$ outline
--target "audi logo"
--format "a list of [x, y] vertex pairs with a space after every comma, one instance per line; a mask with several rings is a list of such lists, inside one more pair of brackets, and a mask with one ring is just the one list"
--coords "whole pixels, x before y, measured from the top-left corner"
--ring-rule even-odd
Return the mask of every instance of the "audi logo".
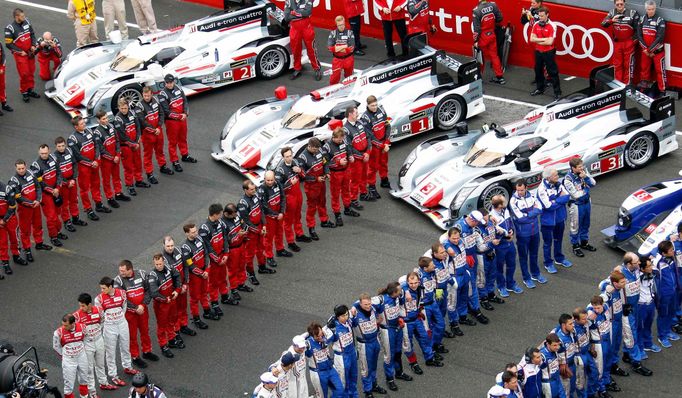
[[[564, 50], [557, 50], [556, 55], [569, 55], [577, 59], [589, 59], [595, 62], [600, 63], [610, 60], [613, 54], [614, 46], [611, 38], [607, 32], [599, 28], [586, 28], [580, 25], [570, 25], [568, 26], [561, 22], [552, 21], [557, 30], [557, 35], [561, 34], [561, 42]], [[601, 57], [595, 56], [593, 52], [595, 48], [595, 40], [599, 39], [601, 35], [608, 45], [608, 50], [605, 56]], [[530, 24], [526, 24], [523, 31], [524, 39], [527, 43], [529, 42], [530, 32], [529, 33]], [[581, 40], [577, 40], [574, 36], [574, 32], [581, 32], [582, 36]]]

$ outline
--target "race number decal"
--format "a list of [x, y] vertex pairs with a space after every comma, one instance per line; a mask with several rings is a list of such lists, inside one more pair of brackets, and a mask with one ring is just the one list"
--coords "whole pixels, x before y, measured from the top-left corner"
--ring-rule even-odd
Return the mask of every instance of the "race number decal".
[[618, 169], [622, 167], [621, 162], [621, 155], [615, 155], [610, 157], [606, 158], [600, 160], [600, 168], [602, 173]]
[[428, 184], [421, 188], [420, 191], [422, 194], [427, 195], [431, 192], [436, 188], [436, 185], [432, 183], [428, 183]]
[[253, 72], [252, 66], [250, 65], [246, 65], [241, 67], [233, 69], [232, 70], [233, 76], [233, 80], [236, 81], [245, 80], [254, 77]]
[[631, 195], [636, 199], [641, 202], [645, 202], [652, 199], [653, 197], [646, 191], [641, 189]]
[[412, 134], [414, 134], [422, 132], [430, 129], [429, 117], [424, 117], [419, 119], [411, 121], [410, 124], [410, 130]]

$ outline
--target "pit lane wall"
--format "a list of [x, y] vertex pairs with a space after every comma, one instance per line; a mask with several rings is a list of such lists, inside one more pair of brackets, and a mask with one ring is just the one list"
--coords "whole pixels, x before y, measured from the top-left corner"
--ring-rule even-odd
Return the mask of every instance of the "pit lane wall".
[[[550, 9], [550, 19], [558, 25], [556, 44], [560, 73], [582, 77], [587, 77], [594, 66], [609, 63], [614, 47], [610, 34], [612, 28], [602, 28], [600, 23], [613, 4], [611, 0], [570, 0], [571, 5], [547, 2], [543, 3]], [[454, 53], [468, 55], [472, 54], [472, 41], [471, 27], [472, 9], [478, 2], [474, 0], [430, 0], [432, 20], [438, 29], [437, 33], [430, 37], [430, 42], [434, 47]], [[520, 9], [529, 7], [529, 1], [513, 0], [498, 0], [497, 3], [504, 16], [504, 24], [510, 23], [514, 28], [508, 64], [533, 68], [534, 56], [527, 42], [530, 34], [527, 26], [520, 26]], [[682, 88], [682, 15], [680, 11], [659, 8], [659, 11], [668, 22], [666, 28], [666, 71], [669, 87]], [[343, 0], [314, 0], [313, 22], [315, 26], [327, 29], [333, 29], [335, 16], [343, 13]], [[379, 14], [379, 10], [374, 8], [372, 0], [364, 0], [366, 12], [363, 16], [362, 36], [370, 36], [376, 38], [383, 38]], [[223, 0], [184, 0], [217, 8], [223, 8]], [[271, 0], [281, 8], [284, 4], [284, 0]], [[645, 13], [641, 5], [634, 5], [641, 14]], [[318, 38], [318, 44], [326, 42], [326, 38]]]

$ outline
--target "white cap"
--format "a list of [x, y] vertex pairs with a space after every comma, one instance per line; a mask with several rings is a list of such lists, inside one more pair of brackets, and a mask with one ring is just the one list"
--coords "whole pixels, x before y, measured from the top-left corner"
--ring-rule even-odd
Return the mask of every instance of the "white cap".
[[504, 397], [510, 394], [510, 390], [498, 385], [495, 385], [489, 390], [487, 394], [488, 398], [495, 398]]
[[480, 223], [485, 223], [485, 221], [481, 212], [477, 210], [474, 210], [468, 215], [472, 218]]
[[295, 348], [303, 349], [307, 347], [305, 339], [302, 335], [298, 335], [293, 338], [292, 342]]
[[275, 384], [278, 382], [278, 378], [275, 376], [270, 372], [264, 372], [260, 377], [261, 382], [264, 384]]

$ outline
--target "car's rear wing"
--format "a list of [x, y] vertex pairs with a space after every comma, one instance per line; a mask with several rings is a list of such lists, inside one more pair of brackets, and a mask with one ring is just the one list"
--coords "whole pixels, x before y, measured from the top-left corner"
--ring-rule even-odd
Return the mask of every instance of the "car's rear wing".
[[416, 33], [405, 37], [408, 44], [408, 53], [410, 57], [416, 57], [424, 55], [431, 54], [436, 62], [432, 63], [432, 75], [448, 74], [458, 85], [468, 84], [480, 78], [478, 63], [473, 58], [462, 56], [455, 57], [447, 54], [443, 50], [438, 50], [427, 45], [427, 35], [424, 33]]
[[209, 16], [187, 24], [186, 29], [191, 33], [198, 32], [223, 31], [238, 27], [259, 20], [262, 27], [271, 26], [284, 27], [286, 24], [284, 20], [284, 13], [273, 4], [265, 1], [258, 1], [253, 5], [242, 8], [234, 9], [226, 9], [215, 13]]

